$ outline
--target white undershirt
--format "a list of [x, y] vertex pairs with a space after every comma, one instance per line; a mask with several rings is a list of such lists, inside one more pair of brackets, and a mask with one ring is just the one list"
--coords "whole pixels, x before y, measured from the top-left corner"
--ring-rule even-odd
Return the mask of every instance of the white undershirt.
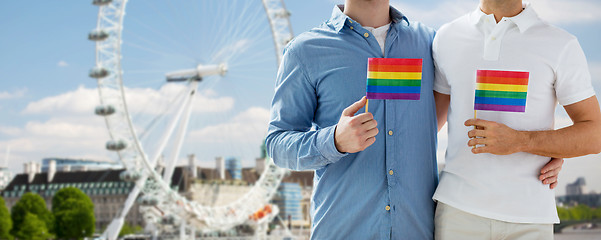
[[383, 56], [384, 55], [385, 47], [385, 42], [389, 27], [390, 27], [390, 23], [387, 24], [377, 28], [369, 27], [364, 27], [364, 28], [372, 33], [372, 34], [376, 39], [382, 51]]

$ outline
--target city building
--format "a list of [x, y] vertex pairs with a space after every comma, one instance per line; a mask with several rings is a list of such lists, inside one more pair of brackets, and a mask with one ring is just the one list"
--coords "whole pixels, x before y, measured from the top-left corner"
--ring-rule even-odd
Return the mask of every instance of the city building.
[[[265, 155], [256, 159], [256, 164], [254, 168], [240, 168], [240, 179], [235, 178], [222, 157], [215, 158], [216, 168], [201, 168], [190, 165], [191, 169], [196, 169], [195, 173], [196, 179], [191, 182], [187, 193], [188, 198], [201, 204], [207, 206], [219, 206], [226, 205], [235, 201], [251, 190], [253, 186], [265, 169]], [[278, 205], [280, 212], [279, 217], [292, 227], [301, 228], [310, 228], [311, 223], [310, 219], [310, 200], [312, 192], [313, 178], [313, 171], [303, 171], [301, 172], [291, 171], [283, 178], [277, 193], [271, 203]], [[290, 214], [290, 221], [287, 219]]]
[[559, 206], [574, 206], [582, 204], [590, 207], [595, 208], [601, 207], [601, 193], [588, 192], [586, 186], [586, 182], [583, 177], [579, 177], [575, 182], [571, 183], [566, 186], [566, 195], [564, 196], [557, 197], [556, 201]]
[[[121, 209], [131, 190], [134, 186], [134, 182], [125, 182], [121, 180], [119, 176], [123, 169], [111, 169], [88, 171], [72, 171], [69, 169], [63, 169], [63, 171], [58, 171], [53, 161], [49, 161], [47, 172], [41, 172], [40, 163], [26, 163], [24, 173], [16, 175], [4, 190], [0, 193], [4, 198], [9, 209], [17, 202], [24, 193], [30, 192], [39, 194], [46, 202], [48, 209], [51, 209], [52, 198], [57, 191], [66, 187], [74, 187], [78, 188], [88, 195], [94, 204], [94, 209], [96, 224], [96, 230], [100, 232], [118, 215], [121, 213]], [[174, 171], [172, 179], [172, 186], [183, 191], [187, 190], [187, 176], [185, 168], [177, 167]], [[136, 202], [127, 215], [125, 221], [132, 226], [135, 225], [144, 226], [142, 215], [139, 212], [137, 203]]]
[[574, 183], [567, 184], [566, 189], [566, 195], [570, 196], [571, 195], [579, 195], [586, 194], [587, 192], [586, 186], [586, 182], [584, 178], [583, 177], [579, 177]]
[[231, 175], [232, 179], [237, 180], [242, 180], [242, 168], [240, 159], [232, 157], [231, 157], [226, 160], [226, 166], [227, 172]]
[[95, 170], [114, 169], [121, 169], [124, 167], [119, 163], [115, 163], [111, 162], [82, 159], [55, 158], [42, 158], [41, 172], [47, 172], [50, 164], [50, 162], [54, 161], [56, 165], [56, 170], [60, 172], [61, 171], [69, 170], [78, 171]]
[[12, 173], [7, 167], [1, 166], [0, 167], [0, 190], [4, 189], [9, 183], [11, 181], [12, 177]]
[[273, 203], [277, 204], [279, 208], [279, 216], [282, 220], [289, 221], [291, 226], [293, 221], [297, 221], [302, 220], [302, 207], [301, 209], [302, 194], [300, 185], [298, 183], [282, 182], [278, 188], [278, 194], [272, 199]]

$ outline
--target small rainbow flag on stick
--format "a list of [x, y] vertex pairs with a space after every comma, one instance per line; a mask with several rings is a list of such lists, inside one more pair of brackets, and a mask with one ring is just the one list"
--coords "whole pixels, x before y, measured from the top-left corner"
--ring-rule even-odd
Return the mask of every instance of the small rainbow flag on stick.
[[415, 100], [419, 100], [420, 98], [422, 71], [422, 59], [381, 58], [368, 58], [367, 86], [367, 99], [392, 99]]
[[478, 70], [477, 75], [474, 110], [506, 111], [507, 112], [525, 112], [529, 76], [528, 72], [507, 71], [487, 70]]

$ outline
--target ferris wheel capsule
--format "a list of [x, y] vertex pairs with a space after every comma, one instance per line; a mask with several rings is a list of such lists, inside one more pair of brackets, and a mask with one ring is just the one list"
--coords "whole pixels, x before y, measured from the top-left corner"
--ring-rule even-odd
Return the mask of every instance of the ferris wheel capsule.
[[111, 105], [100, 105], [102, 106], [97, 106], [95, 109], [95, 114], [101, 116], [107, 116], [112, 114], [116, 111], [115, 108]]
[[127, 147], [127, 143], [123, 140], [119, 140], [115, 141], [116, 140], [111, 140], [106, 143], [106, 148], [107, 150], [116, 151], [120, 151], [126, 148]]
[[108, 70], [102, 67], [95, 67], [90, 70], [89, 75], [92, 78], [97, 78], [95, 79], [103, 78], [107, 76], [108, 76]]
[[137, 171], [129, 170], [127, 170], [120, 173], [120, 179], [126, 182], [134, 182], [140, 179], [141, 178], [141, 174]]
[[174, 225], [175, 223], [175, 217], [172, 215], [167, 215], [161, 218], [161, 224], [168, 225]]
[[138, 199], [138, 203], [143, 206], [154, 206], [158, 205], [158, 199], [154, 196], [144, 195], [146, 196], [143, 196]]
[[88, 35], [88, 39], [92, 41], [102, 41], [106, 40], [109, 36], [109, 34], [105, 31], [101, 29], [93, 29]]
[[111, 0], [93, 0], [92, 4], [98, 6], [102, 6], [110, 4], [113, 1]]

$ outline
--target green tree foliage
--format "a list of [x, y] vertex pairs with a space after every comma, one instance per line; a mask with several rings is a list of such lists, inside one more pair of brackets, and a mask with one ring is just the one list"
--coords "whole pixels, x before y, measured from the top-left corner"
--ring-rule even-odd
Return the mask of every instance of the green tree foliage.
[[572, 220], [569, 209], [564, 207], [557, 207], [558, 217], [559, 215], [560, 220], [565, 221]]
[[55, 222], [54, 228], [57, 238], [62, 239], [81, 239], [92, 236], [95, 230], [94, 206], [89, 197], [76, 187], [69, 187], [58, 190], [52, 200], [52, 213], [54, 214]]
[[[35, 216], [37, 221], [33, 221], [43, 223], [44, 226], [39, 226], [39, 227], [47, 230], [51, 230], [53, 225], [53, 217], [49, 210], [46, 208], [46, 204], [42, 197], [36, 194], [32, 193], [25, 193], [19, 200], [11, 209], [11, 216], [13, 224], [13, 227], [10, 232], [12, 235], [20, 239], [31, 239], [29, 238], [24, 238], [19, 235], [19, 233], [24, 232], [20, 230], [25, 226], [26, 217], [28, 213]], [[26, 223], [30, 225], [32, 223]], [[29, 217], [30, 219], [33, 217]]]
[[120, 231], [119, 236], [120, 237], [122, 237], [129, 234], [136, 234], [142, 232], [142, 227], [137, 225], [133, 226], [132, 226], [126, 222], [127, 223], [124, 223]]
[[0, 199], [0, 239], [12, 239], [12, 235], [11, 237], [9, 230], [10, 231], [12, 227], [12, 220], [10, 216], [10, 214], [3, 198], [1, 196]]
[[38, 217], [38, 215], [33, 214], [29, 212], [26, 212], [23, 218], [23, 221], [15, 235], [18, 239], [41, 240], [45, 240], [51, 238], [53, 234], [50, 234], [45, 222]]
[[564, 207], [557, 207], [558, 214], [559, 218], [563, 221], [574, 220], [588, 220], [601, 219], [601, 208], [592, 209], [588, 206], [583, 204], [568, 208]]
[[594, 210], [593, 210], [592, 214], [592, 218], [595, 219], [601, 219], [601, 207], [599, 208], [598, 208]]

